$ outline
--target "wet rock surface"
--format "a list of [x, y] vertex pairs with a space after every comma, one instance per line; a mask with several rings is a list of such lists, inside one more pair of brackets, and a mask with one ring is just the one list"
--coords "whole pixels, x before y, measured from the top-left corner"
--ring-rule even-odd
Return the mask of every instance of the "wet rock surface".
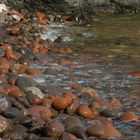
[[[27, 11], [29, 2], [17, 1], [6, 1], [12, 8], [8, 9], [8, 13], [5, 13], [5, 23], [3, 24], [4, 28], [0, 28], [0, 138], [7, 140], [54, 140], [99, 139], [125, 139], [134, 138], [139, 139], [140, 129], [139, 121], [140, 123], [139, 97], [137, 94], [140, 82], [139, 77], [139, 70], [130, 72], [122, 71], [123, 63], [124, 61], [119, 64], [119, 57], [127, 63], [128, 55], [126, 49], [128, 45], [120, 45], [117, 39], [113, 40], [98, 38], [95, 28], [86, 26], [66, 26], [70, 24], [73, 24], [69, 16], [54, 13], [48, 9], [48, 13], [44, 12], [44, 7], [42, 10], [32, 9], [35, 5], [30, 10], [32, 11]], [[104, 45], [109, 42], [116, 42], [116, 45], [108, 49]], [[97, 49], [93, 44], [92, 40], [96, 41]], [[115, 28], [104, 23], [105, 25], [111, 27], [106, 30]], [[135, 57], [138, 61], [139, 56], [135, 54]], [[127, 33], [125, 29], [123, 27], [123, 33]], [[105, 36], [103, 31], [101, 36]], [[89, 47], [87, 42], [88, 40], [90, 44]], [[123, 54], [122, 49], [125, 50]], [[139, 63], [137, 60], [135, 64]], [[129, 95], [131, 91], [133, 94]], [[91, 45], [93, 48], [90, 50]], [[34, 2], [38, 4], [40, 2]], [[42, 8], [40, 5], [38, 8]]]

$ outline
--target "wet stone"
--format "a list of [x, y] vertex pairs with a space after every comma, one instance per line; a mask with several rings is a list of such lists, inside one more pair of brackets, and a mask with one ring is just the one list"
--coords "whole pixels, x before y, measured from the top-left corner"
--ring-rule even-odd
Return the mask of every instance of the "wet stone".
[[18, 140], [16, 139], [20, 140], [23, 140], [26, 136], [27, 135], [26, 132], [27, 129], [23, 126], [21, 125], [14, 125], [13, 129], [14, 130], [10, 132], [5, 135], [5, 138], [12, 138], [14, 140]]
[[22, 91], [26, 91], [24, 90], [28, 87], [31, 87], [37, 85], [37, 82], [34, 80], [27, 77], [19, 76], [18, 76], [16, 80], [16, 83], [15, 83]]
[[71, 126], [75, 126], [82, 125], [82, 124], [81, 120], [77, 117], [73, 116], [68, 116], [64, 121], [64, 123], [66, 127]]
[[5, 52], [3, 48], [0, 48], [0, 57], [3, 57], [5, 54]]
[[78, 138], [80, 138], [86, 140], [87, 138], [86, 129], [82, 126], [70, 126], [66, 128], [66, 132], [70, 133], [77, 137]]
[[98, 137], [103, 135], [104, 133], [103, 125], [100, 123], [98, 122], [94, 124], [87, 127], [87, 132], [89, 136], [97, 136]]
[[41, 99], [44, 98], [44, 94], [42, 92], [39, 88], [35, 87], [31, 86], [33, 87], [29, 87], [25, 88], [25, 92], [28, 92], [26, 93], [30, 92], [34, 95], [35, 95], [41, 98]]
[[20, 117], [24, 116], [24, 113], [20, 111], [16, 108], [8, 108], [4, 113], [5, 116], [9, 118]]
[[59, 120], [55, 119], [56, 120], [53, 120], [49, 122], [48, 122], [47, 126], [44, 128], [44, 132], [49, 136], [56, 137], [62, 136], [61, 135], [64, 131], [64, 126], [63, 125]]
[[94, 99], [93, 96], [87, 93], [82, 93], [80, 96], [82, 100], [83, 100], [90, 104], [93, 100]]
[[6, 112], [7, 109], [11, 108], [11, 102], [9, 96], [5, 95], [7, 94], [1, 93], [0, 94], [0, 112]]
[[122, 114], [123, 113], [119, 110], [111, 109], [102, 109], [104, 110], [100, 111], [100, 115], [101, 114], [104, 116], [114, 118], [119, 118]]
[[31, 59], [31, 60], [36, 58], [34, 54], [27, 48], [19, 48], [18, 51], [20, 53], [25, 57], [29, 59]]

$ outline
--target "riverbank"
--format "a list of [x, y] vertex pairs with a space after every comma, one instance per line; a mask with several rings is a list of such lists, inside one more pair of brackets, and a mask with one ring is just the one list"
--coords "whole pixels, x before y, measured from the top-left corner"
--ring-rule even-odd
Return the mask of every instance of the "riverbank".
[[[118, 139], [124, 140], [129, 139], [139, 140], [140, 128], [139, 91], [140, 78], [139, 65], [139, 16], [129, 15], [115, 17], [112, 15], [107, 16], [101, 13], [97, 18], [94, 14], [92, 24], [85, 24], [80, 25], [71, 19], [67, 14], [61, 13], [58, 9], [57, 13], [51, 6], [49, 10], [41, 9], [42, 5], [36, 9], [28, 7], [18, 4], [13, 3], [10, 8], [10, 4], [0, 5], [0, 16], [1, 14], [0, 27], [0, 138], [4, 140], [73, 140]], [[19, 6], [23, 6], [25, 8], [17, 7]]]

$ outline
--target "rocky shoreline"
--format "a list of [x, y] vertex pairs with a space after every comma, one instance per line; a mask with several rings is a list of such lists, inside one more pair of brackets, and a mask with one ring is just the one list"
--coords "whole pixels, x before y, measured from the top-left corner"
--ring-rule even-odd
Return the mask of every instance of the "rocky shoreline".
[[[65, 45], [59, 37], [53, 40], [49, 39], [44, 40], [40, 38], [40, 34], [47, 31], [44, 25], [53, 23], [58, 24], [68, 25], [71, 21], [70, 17], [52, 12], [37, 11], [40, 9], [28, 11], [28, 7], [23, 8], [17, 7], [15, 2], [10, 8], [10, 3], [6, 4], [0, 4], [0, 14], [1, 18], [0, 25], [0, 139], [5, 140], [78, 140], [82, 139], [86, 140], [107, 139], [111, 137], [117, 137], [115, 138], [125, 139], [124, 135], [116, 128], [113, 121], [118, 119], [125, 122], [130, 121], [140, 124], [140, 117], [134, 113], [124, 110], [120, 101], [115, 96], [109, 100], [104, 100], [100, 94], [92, 87], [84, 87], [80, 83], [71, 83], [76, 77], [69, 77], [67, 85], [63, 85], [59, 84], [59, 80], [53, 81], [49, 79], [51, 77], [55, 79], [55, 75], [65, 74], [69, 75], [69, 69], [77, 68], [80, 67], [79, 63], [73, 62], [65, 58], [70, 57], [75, 60], [71, 46]], [[45, 78], [49, 81], [48, 84], [44, 83], [41, 77]], [[139, 72], [135, 76], [139, 76]], [[39, 63], [41, 66], [36, 65]], [[64, 76], [64, 81], [66, 80]]]

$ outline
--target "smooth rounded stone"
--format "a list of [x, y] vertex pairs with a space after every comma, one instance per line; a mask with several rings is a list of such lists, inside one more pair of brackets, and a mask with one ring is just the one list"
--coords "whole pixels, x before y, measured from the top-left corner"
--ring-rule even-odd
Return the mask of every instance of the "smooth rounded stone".
[[33, 68], [27, 67], [25, 71], [26, 74], [34, 76], [40, 76], [42, 74], [41, 70], [37, 68]]
[[35, 119], [33, 120], [37, 120], [36, 121], [44, 123], [43, 119], [46, 119], [44, 118], [48, 119], [52, 117], [53, 115], [53, 113], [50, 108], [46, 107], [47, 106], [36, 105], [34, 106], [32, 106], [32, 107], [25, 110], [25, 114], [28, 115], [33, 116], [31, 117]]
[[24, 140], [24, 139], [27, 135], [26, 130], [27, 132], [27, 128], [21, 125], [14, 125], [13, 127], [13, 131], [10, 132], [5, 135], [5, 138], [11, 138], [13, 140]]
[[90, 107], [89, 109], [88, 105], [84, 104], [81, 104], [79, 107], [78, 112], [80, 115], [86, 119], [90, 120], [94, 118], [93, 112], [92, 114]]
[[95, 123], [87, 127], [87, 134], [90, 136], [97, 136], [98, 137], [103, 135], [104, 133], [104, 131], [103, 124], [96, 122], [98, 123]]
[[3, 93], [0, 93], [0, 113], [3, 112], [7, 112], [5, 111], [9, 108], [11, 108], [11, 102], [9, 97], [7, 97], [9, 96]]
[[113, 127], [112, 121], [111, 121], [105, 117], [103, 116], [96, 116], [95, 119], [95, 121], [98, 121], [105, 126], [108, 126]]
[[16, 108], [12, 107], [14, 108], [8, 108], [4, 113], [5, 116], [9, 118], [20, 117], [24, 116], [24, 113], [20, 111]]
[[82, 100], [83, 100], [90, 104], [91, 102], [92, 104], [92, 102], [94, 98], [94, 97], [89, 94], [85, 93], [82, 93], [80, 96]]
[[36, 86], [37, 84], [37, 82], [35, 80], [31, 79], [28, 77], [18, 76], [15, 83], [17, 87], [18, 86], [19, 87], [21, 91], [26, 91], [24, 90], [28, 87]]
[[63, 97], [57, 97], [53, 102], [53, 107], [57, 110], [63, 110], [68, 106], [69, 102], [67, 98]]
[[128, 111], [126, 112], [121, 116], [121, 120], [126, 121], [133, 121], [140, 122], [140, 116], [139, 116], [132, 112]]
[[20, 53], [25, 57], [32, 60], [33, 59], [37, 58], [36, 57], [28, 48], [22, 48], [24, 47], [18, 49], [19, 54]]
[[12, 127], [9, 121], [4, 117], [0, 115], [0, 135], [2, 135], [12, 130]]
[[30, 92], [34, 95], [36, 95], [42, 99], [43, 97], [44, 99], [44, 95], [40, 89], [36, 87], [27, 87], [25, 90], [25, 92]]
[[67, 132], [72, 134], [78, 138], [80, 138], [86, 140], [87, 139], [86, 128], [82, 126], [70, 126], [66, 128], [66, 132]]
[[104, 132], [103, 137], [122, 137], [122, 135], [116, 128], [109, 126], [104, 126]]
[[74, 99], [71, 103], [67, 108], [67, 113], [72, 114], [74, 114], [78, 109], [80, 105], [80, 103], [78, 99]]
[[45, 134], [46, 134], [51, 137], [57, 137], [61, 136], [61, 135], [64, 131], [65, 130], [64, 125], [57, 119], [55, 119], [49, 122], [48, 123], [45, 127], [44, 130]]
[[66, 119], [64, 121], [64, 123], [66, 127], [71, 126], [75, 126], [82, 125], [82, 123], [80, 119], [74, 116], [70, 116], [66, 117]]
[[112, 109], [102, 109], [104, 110], [100, 111], [100, 114], [107, 117], [115, 118], [119, 118], [122, 114], [123, 113], [118, 110]]
[[3, 48], [0, 48], [0, 57], [3, 57], [5, 54], [5, 52]]

